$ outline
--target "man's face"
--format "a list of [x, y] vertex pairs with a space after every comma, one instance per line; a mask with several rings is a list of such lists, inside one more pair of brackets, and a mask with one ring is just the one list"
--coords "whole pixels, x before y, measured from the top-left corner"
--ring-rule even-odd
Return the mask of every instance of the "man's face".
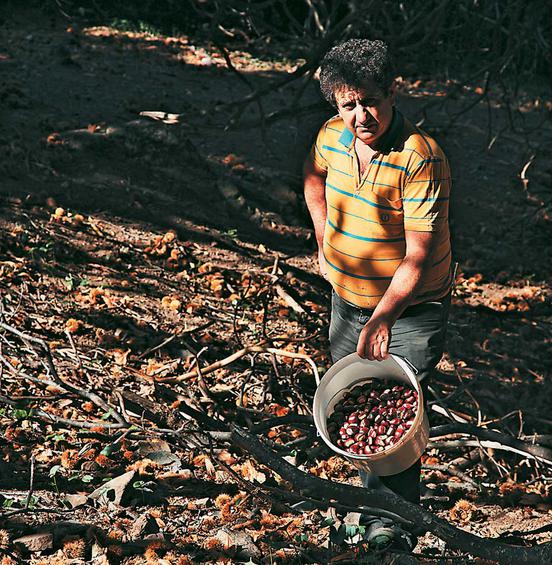
[[395, 93], [395, 84], [386, 94], [369, 79], [360, 87], [345, 87], [335, 92], [335, 97], [339, 114], [348, 129], [362, 142], [371, 146], [386, 132], [392, 122]]

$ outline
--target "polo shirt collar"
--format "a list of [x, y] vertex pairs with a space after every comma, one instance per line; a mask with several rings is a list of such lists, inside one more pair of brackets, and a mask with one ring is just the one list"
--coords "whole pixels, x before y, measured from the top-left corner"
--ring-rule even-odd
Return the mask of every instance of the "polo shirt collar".
[[[404, 125], [404, 118], [401, 112], [394, 107], [392, 120], [388, 129], [381, 137], [378, 142], [377, 151], [380, 153], [388, 153], [393, 149], [397, 147], [400, 140]], [[349, 149], [349, 153], [354, 147], [354, 142], [355, 136], [351, 131], [345, 128], [341, 134], [338, 141], [343, 145]]]
[[338, 141], [343, 145], [350, 149], [353, 145], [354, 137], [355, 137], [353, 133], [347, 128], [345, 127], [342, 132], [340, 136]]

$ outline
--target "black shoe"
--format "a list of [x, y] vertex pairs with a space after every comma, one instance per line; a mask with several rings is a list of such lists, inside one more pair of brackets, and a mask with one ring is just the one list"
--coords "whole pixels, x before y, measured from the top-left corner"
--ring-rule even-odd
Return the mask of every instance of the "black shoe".
[[417, 543], [417, 537], [409, 531], [403, 529], [397, 524], [386, 518], [373, 518], [367, 525], [366, 533], [363, 537], [368, 543], [370, 550], [379, 551], [377, 552], [393, 549], [410, 553], [415, 547]]

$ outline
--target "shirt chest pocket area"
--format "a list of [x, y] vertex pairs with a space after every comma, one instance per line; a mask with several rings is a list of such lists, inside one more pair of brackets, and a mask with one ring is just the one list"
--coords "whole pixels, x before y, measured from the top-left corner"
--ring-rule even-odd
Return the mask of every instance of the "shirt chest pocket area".
[[402, 208], [401, 193], [401, 189], [397, 188], [389, 187], [385, 186], [373, 185], [371, 189], [377, 200], [382, 204], [387, 204], [398, 210]]

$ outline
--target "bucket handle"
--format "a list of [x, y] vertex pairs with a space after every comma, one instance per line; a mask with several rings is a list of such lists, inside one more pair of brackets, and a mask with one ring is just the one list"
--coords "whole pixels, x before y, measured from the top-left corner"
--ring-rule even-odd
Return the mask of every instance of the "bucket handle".
[[412, 370], [416, 375], [420, 372], [419, 371], [412, 363], [408, 358], [400, 355], [394, 354], [393, 355], [393, 356], [398, 358], [405, 362]]
[[313, 371], [316, 383], [317, 389], [319, 386], [321, 381], [318, 369], [313, 362]]
[[[409, 359], [403, 356], [396, 354], [392, 354], [393, 357], [397, 357], [403, 361], [411, 368], [415, 375], [416, 375], [420, 372], [419, 371], [412, 363]], [[320, 376], [317, 369], [315, 364], [311, 360], [311, 366], [312, 366], [315, 379], [317, 387], [320, 385]]]

